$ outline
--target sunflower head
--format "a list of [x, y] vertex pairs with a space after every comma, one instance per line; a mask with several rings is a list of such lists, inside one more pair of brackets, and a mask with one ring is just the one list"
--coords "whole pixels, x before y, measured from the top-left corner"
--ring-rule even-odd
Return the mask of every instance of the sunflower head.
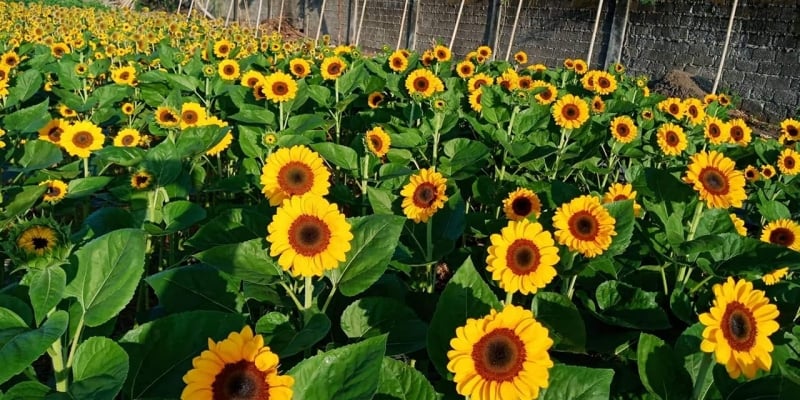
[[618, 141], [622, 143], [630, 143], [638, 136], [638, 129], [633, 119], [627, 116], [618, 116], [612, 120], [610, 129], [613, 137]]
[[433, 50], [433, 54], [438, 62], [443, 62], [451, 60], [451, 50], [447, 47], [443, 45], [436, 45]]
[[458, 63], [455, 68], [456, 72], [458, 76], [464, 79], [468, 79], [468, 78], [472, 77], [475, 72], [475, 64], [468, 60], [465, 60]]
[[310, 63], [306, 60], [302, 58], [295, 58], [290, 61], [289, 67], [290, 71], [296, 78], [301, 79], [309, 75], [311, 71], [311, 67]]
[[603, 196], [603, 204], [609, 204], [618, 201], [633, 200], [634, 216], [637, 217], [641, 214], [641, 206], [636, 201], [637, 192], [633, 190], [632, 184], [626, 183], [627, 184], [620, 183], [614, 183]]
[[684, 101], [685, 114], [689, 120], [690, 124], [694, 126], [702, 124], [706, 116], [705, 109], [705, 104], [700, 100], [696, 98], [689, 98]]
[[64, 182], [57, 179], [43, 181], [38, 185], [43, 186], [47, 186], [47, 189], [43, 195], [43, 201], [53, 204], [58, 202], [64, 198], [68, 192], [68, 185]]
[[581, 127], [589, 118], [589, 107], [585, 101], [579, 97], [575, 96], [571, 94], [567, 94], [558, 100], [552, 107], [552, 114], [557, 125], [565, 129], [576, 129]]
[[704, 134], [709, 143], [714, 144], [720, 144], [728, 142], [730, 139], [730, 125], [715, 117], [711, 116], [707, 116], [705, 120]]
[[478, 113], [482, 111], [481, 96], [482, 98], [482, 88], [477, 90], [473, 91], [469, 94], [468, 100], [470, 107], [473, 111], [478, 112]]
[[771, 165], [770, 164], [766, 164], [761, 167], [760, 174], [760, 176], [766, 179], [770, 179], [774, 176], [775, 176], [776, 172], [775, 168]]
[[800, 224], [792, 220], [786, 219], [778, 219], [767, 224], [763, 229], [761, 237], [761, 241], [789, 248], [795, 251], [800, 251]]
[[391, 139], [385, 131], [379, 125], [366, 132], [365, 141], [367, 148], [375, 155], [380, 158], [387, 154], [388, 151], [391, 144]]
[[731, 143], [737, 144], [741, 146], [747, 146], [751, 142], [752, 138], [752, 129], [748, 127], [745, 121], [741, 118], [737, 118], [729, 121], [729, 131], [730, 139]]
[[131, 176], [131, 187], [137, 190], [143, 190], [149, 188], [153, 184], [154, 180], [153, 176], [149, 172], [144, 170], [140, 170]]
[[329, 57], [324, 59], [320, 67], [322, 77], [326, 80], [334, 80], [339, 78], [344, 72], [347, 66], [343, 59], [337, 56]]
[[160, 126], [164, 128], [173, 128], [179, 126], [181, 121], [179, 113], [171, 107], [165, 106], [159, 106], [155, 111], [155, 117], [156, 123]]
[[720, 208], [741, 207], [747, 196], [744, 189], [745, 185], [744, 173], [735, 169], [735, 161], [714, 150], [708, 152], [702, 151], [691, 156], [685, 181], [693, 185], [694, 189], [699, 193], [701, 200], [705, 201], [709, 208]]
[[65, 130], [59, 142], [70, 155], [76, 156], [82, 158], [88, 158], [92, 151], [98, 150], [102, 148], [105, 137], [102, 133], [101, 129], [88, 120], [86, 120], [68, 126]]
[[705, 327], [702, 334], [703, 339], [699, 347], [703, 352], [713, 353], [717, 362], [723, 365], [731, 378], [736, 379], [743, 374], [748, 379], [754, 378], [758, 369], [770, 371], [772, 362], [771, 353], [774, 348], [769, 336], [780, 328], [775, 320], [779, 314], [777, 307], [769, 302], [763, 291], [753, 289], [753, 284], [744, 280], [735, 280], [730, 276], [725, 283], [714, 285], [713, 290], [715, 297], [711, 309], [707, 312], [699, 315], [699, 320]]
[[444, 203], [449, 199], [445, 193], [447, 180], [439, 173], [431, 169], [421, 169], [418, 174], [412, 175], [408, 184], [402, 189], [400, 194], [404, 197], [402, 204], [404, 214], [410, 219], [417, 223], [425, 222], [439, 210], [444, 207]]
[[800, 121], [790, 118], [781, 122], [781, 137], [786, 141], [800, 141]]
[[790, 148], [786, 148], [779, 154], [777, 163], [778, 167], [782, 174], [790, 176], [797, 175], [800, 171], [800, 153]]
[[239, 63], [235, 60], [226, 59], [221, 61], [218, 65], [217, 71], [221, 79], [231, 81], [238, 79], [240, 75], [240, 68]]
[[444, 85], [441, 79], [428, 69], [421, 68], [412, 72], [406, 79], [405, 86], [410, 96], [419, 96], [425, 98], [429, 98], [434, 94], [444, 91]]
[[671, 123], [664, 123], [657, 129], [657, 143], [664, 154], [670, 156], [676, 156], [681, 154], [686, 149], [688, 144], [686, 136], [682, 127], [679, 125]]
[[500, 287], [511, 293], [519, 292], [526, 294], [536, 293], [539, 289], [544, 288], [558, 274], [554, 267], [559, 261], [558, 249], [550, 232], [544, 230], [541, 224], [523, 219], [519, 221], [510, 221], [500, 234], [494, 234], [490, 236], [491, 244], [488, 249], [487, 266], [487, 271], [491, 272], [494, 280], [499, 282]]
[[598, 71], [594, 78], [594, 90], [597, 94], [602, 95], [607, 95], [612, 93], [616, 90], [618, 86], [616, 78], [611, 74], [607, 72], [603, 71]]
[[380, 92], [373, 92], [369, 94], [367, 101], [368, 106], [372, 109], [374, 109], [378, 108], [385, 98], [384, 95]]
[[541, 201], [537, 194], [530, 190], [525, 188], [518, 188], [507, 196], [503, 201], [503, 207], [506, 217], [510, 220], [516, 221], [523, 220], [532, 215], [538, 218], [541, 213]]
[[40, 140], [44, 140], [56, 144], [60, 144], [62, 136], [65, 130], [70, 124], [66, 121], [62, 119], [52, 119], [43, 127], [38, 131]]
[[516, 63], [522, 65], [527, 64], [528, 60], [528, 54], [523, 51], [518, 51], [513, 56]]
[[789, 267], [784, 267], [772, 271], [762, 276], [762, 280], [766, 286], [770, 286], [774, 285], [785, 277], [786, 277], [789, 271]]
[[[50, 217], [39, 217], [21, 223], [15, 226], [10, 230], [8, 240], [3, 240], [0, 244], [12, 260], [22, 265], [28, 261], [45, 257], [49, 259], [64, 259], [68, 257], [71, 249], [68, 240], [67, 230]], [[48, 195], [50, 185], [59, 186], [64, 190], [63, 194], [66, 195], [66, 183], [62, 187], [59, 183], [47, 181], [40, 184], [49, 186], [44, 196]]]
[[218, 342], [208, 339], [208, 349], [192, 360], [193, 368], [182, 377], [186, 385], [181, 394], [181, 400], [205, 399], [231, 399], [254, 400], [260, 399], [281, 400], [290, 400], [292, 396], [293, 377], [286, 375], [280, 375], [278, 371], [279, 357], [265, 345], [262, 335], [254, 335], [250, 326], [246, 326], [239, 332], [233, 332], [224, 340]]
[[304, 146], [299, 145], [288, 148], [282, 148], [270, 154], [262, 170], [260, 181], [262, 185], [262, 191], [273, 207], [279, 205], [288, 198], [309, 193], [313, 193], [321, 197], [328, 194], [330, 173], [326, 167], [323, 159], [319, 154]]
[[494, 399], [513, 400], [534, 399], [538, 397], [540, 389], [548, 386], [549, 369], [554, 365], [547, 351], [554, 345], [547, 329], [536, 320], [531, 311], [518, 306], [508, 305], [500, 312], [492, 310], [490, 314], [480, 319], [468, 319], [465, 325], [457, 328], [456, 335], [450, 342], [451, 350], [447, 354], [448, 360], [447, 369], [453, 373], [457, 392], [463, 396], [475, 399]]
[[179, 125], [181, 129], [186, 129], [193, 126], [197, 126], [199, 122], [203, 120], [207, 117], [207, 113], [204, 107], [198, 103], [194, 102], [190, 102], [182, 104], [181, 111], [180, 121]]
[[559, 243], [566, 246], [572, 251], [577, 251], [587, 257], [592, 258], [601, 254], [608, 249], [612, 241], [612, 236], [616, 236], [615, 225], [616, 221], [601, 204], [598, 198], [591, 196], [583, 195], [564, 204], [556, 210], [553, 220], [553, 225], [556, 230], [555, 235]]
[[400, 73], [404, 71], [408, 66], [408, 59], [406, 55], [401, 51], [399, 50], [392, 53], [389, 57], [387, 61], [389, 67], [392, 71]]

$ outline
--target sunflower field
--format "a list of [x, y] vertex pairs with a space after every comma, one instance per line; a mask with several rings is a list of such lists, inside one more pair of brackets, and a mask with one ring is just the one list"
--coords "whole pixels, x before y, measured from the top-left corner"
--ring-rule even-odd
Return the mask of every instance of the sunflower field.
[[211, 20], [177, 18], [172, 14], [0, 2], [0, 251], [0, 399], [268, 399], [272, 400], [441, 399], [791, 399], [800, 389], [800, 157], [800, 122], [788, 115], [772, 139], [756, 135], [743, 119], [730, 117], [737, 98], [728, 93], [679, 100], [650, 92], [647, 77], [626, 74], [623, 64], [596, 71], [579, 59], [545, 67], [520, 50], [511, 62], [493, 61], [491, 48], [483, 45], [459, 60], [442, 44], [419, 52], [387, 49], [369, 56], [352, 47], [308, 40], [285, 41], [277, 34]]

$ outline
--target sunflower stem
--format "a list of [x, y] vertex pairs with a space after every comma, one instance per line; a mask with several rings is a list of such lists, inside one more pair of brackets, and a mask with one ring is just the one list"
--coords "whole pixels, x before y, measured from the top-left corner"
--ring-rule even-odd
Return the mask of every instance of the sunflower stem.
[[577, 280], [578, 275], [573, 275], [570, 279], [566, 295], [570, 300], [572, 299], [574, 292], [575, 285]]
[[312, 305], [313, 299], [313, 284], [311, 275], [306, 277], [305, 276], [304, 299], [304, 309], [310, 309]]
[[298, 310], [302, 310], [304, 308], [297, 297], [296, 296], [294, 292], [286, 283], [282, 282], [280, 282], [280, 284], [285, 290], [295, 305], [298, 309]]
[[330, 304], [333, 297], [337, 290], [337, 286], [334, 284], [332, 288], [325, 301], [321, 310], [322, 313], [325, 313], [327, 309]]
[[692, 400], [698, 400], [702, 399], [705, 395], [704, 390], [704, 385], [707, 374], [708, 376], [708, 371], [712, 364], [712, 353], [705, 353], [701, 361], [701, 364], [699, 368], [692, 394]]
[[567, 144], [572, 131], [571, 129], [561, 129], [561, 139], [560, 141], [556, 159], [554, 165], [551, 180], [554, 180], [557, 176], [559, 167], [559, 163], [563, 152]]
[[77, 349], [80, 338], [84, 325], [84, 316], [82, 315], [79, 321], [74, 334], [66, 364], [66, 369], [68, 372], [71, 368], [74, 360], [75, 353]]
[[507, 292], [505, 301], [504, 305], [506, 306], [514, 304], [513, 303], [513, 294], [515, 293], [508, 291], [510, 292]]
[[84, 158], [83, 159], [83, 165], [84, 173], [84, 177], [88, 177], [90, 176], [89, 167], [89, 162], [88, 157]]
[[[56, 383], [56, 388], [58, 392], [66, 392], [68, 389], [68, 380], [69, 374], [65, 367], [64, 362], [63, 345], [60, 337], [54, 341], [48, 349], [47, 352], [51, 359], [53, 367]], [[56, 310], [54, 308], [51, 313]]]
[[669, 290], [668, 283], [666, 277], [665, 271], [666, 269], [669, 265], [669, 263], [665, 263], [660, 270], [660, 275], [661, 275], [664, 292], [664, 294], [668, 296], [669, 294]]
[[[688, 242], [694, 239], [703, 211], [704, 207], [704, 202], [699, 199], [694, 212], [693, 218], [690, 225], [688, 234], [686, 240]], [[692, 268], [687, 264], [681, 266], [680, 270], [679, 270], [677, 283], [680, 283], [683, 287], [691, 276]]]
[[427, 220], [426, 229], [426, 260], [431, 263], [434, 261], [433, 258], [432, 232], [432, 218]]
[[362, 213], [366, 216], [367, 209], [367, 205], [366, 201], [368, 186], [369, 162], [369, 155], [365, 154], [363, 161], [363, 168], [361, 185], [362, 197]]

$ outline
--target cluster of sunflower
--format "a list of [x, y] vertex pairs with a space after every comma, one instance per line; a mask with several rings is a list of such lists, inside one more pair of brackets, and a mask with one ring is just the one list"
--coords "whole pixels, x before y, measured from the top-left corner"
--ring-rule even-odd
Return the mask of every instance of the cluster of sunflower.
[[[726, 93], [684, 100], [651, 94], [645, 77], [630, 77], [620, 63], [595, 71], [582, 59], [569, 59], [554, 69], [530, 60], [522, 50], [510, 62], [494, 61], [492, 48], [482, 45], [459, 60], [441, 43], [420, 52], [390, 48], [366, 58], [354, 47], [307, 40], [284, 42], [279, 35], [218, 21], [174, 19], [172, 15], [0, 3], [0, 12], [13, 17], [0, 21], [0, 134], [4, 252], [20, 268], [34, 269], [36, 260], [66, 261], [98, 228], [102, 208], [113, 207], [150, 234], [147, 274], [184, 267], [197, 256], [186, 239], [208, 233], [205, 214], [223, 215], [227, 206], [246, 204], [267, 215], [259, 243], [281, 271], [275, 287], [304, 316], [316, 309], [325, 314], [349, 263], [369, 252], [361, 217], [391, 215], [406, 220], [385, 260], [363, 268], [381, 268], [366, 287], [377, 282], [380, 274], [402, 276], [408, 286], [433, 292], [445, 265], [460, 265], [465, 258], [485, 260], [480, 271], [491, 282], [486, 291], [506, 292], [505, 303], [468, 313], [447, 335], [437, 372], [470, 399], [532, 399], [551, 386], [551, 370], [559, 365], [559, 325], [521, 306], [542, 293], [556, 293], [572, 306], [573, 298], [606, 324], [590, 299], [598, 276], [617, 281], [641, 273], [645, 262], [659, 265], [668, 297], [666, 269], [677, 269], [673, 293], [712, 293], [714, 298], [694, 298], [684, 322], [704, 325], [698, 351], [711, 353], [733, 379], [772, 370], [773, 336], [780, 328], [774, 294], [755, 285], [779, 286], [800, 262], [800, 226], [797, 214], [800, 122], [790, 117], [782, 122], [778, 140], [758, 138], [744, 119], [728, 117], [734, 103]], [[180, 397], [187, 399], [246, 398], [290, 399], [302, 382], [279, 371], [279, 352], [248, 325], [220, 341], [209, 339], [208, 348], [191, 361]], [[749, 248], [780, 256], [759, 260], [769, 266], [740, 272], [724, 264]], [[176, 199], [203, 209], [202, 217], [165, 215]], [[731, 248], [693, 250], [723, 239]], [[175, 264], [156, 258], [165, 251], [178, 252]], [[321, 290], [329, 296], [320, 309], [313, 302]], [[684, 221], [684, 208], [696, 210], [690, 221]], [[239, 253], [225, 256], [238, 263]], [[268, 304], [283, 311], [284, 303]]]

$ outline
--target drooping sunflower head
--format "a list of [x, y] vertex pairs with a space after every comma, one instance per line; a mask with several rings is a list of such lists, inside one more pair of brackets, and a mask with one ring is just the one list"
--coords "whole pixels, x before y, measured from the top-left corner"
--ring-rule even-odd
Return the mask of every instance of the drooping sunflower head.
[[762, 280], [766, 286], [771, 286], [777, 283], [787, 276], [789, 269], [788, 267], [783, 267], [770, 272], [762, 276]]
[[702, 151], [691, 156], [685, 181], [691, 184], [709, 208], [719, 208], [740, 207], [747, 196], [744, 189], [745, 185], [744, 173], [735, 169], [735, 162], [721, 153], [713, 150], [708, 152]]
[[699, 315], [699, 320], [705, 327], [702, 334], [703, 339], [699, 347], [703, 352], [713, 353], [717, 362], [723, 365], [731, 378], [736, 379], [743, 374], [748, 379], [753, 379], [759, 369], [770, 371], [772, 362], [771, 353], [774, 347], [768, 337], [780, 328], [775, 320], [779, 314], [777, 307], [769, 302], [763, 291], [753, 289], [753, 284], [744, 280], [736, 281], [730, 276], [725, 283], [714, 285], [713, 290], [715, 297], [711, 309], [707, 312]]
[[328, 194], [330, 173], [327, 169], [321, 156], [312, 150], [302, 145], [298, 145], [290, 148], [282, 148], [272, 153], [267, 159], [262, 171], [260, 181], [263, 187], [262, 191], [269, 200], [272, 206], [280, 205], [284, 200], [291, 197], [305, 194], [309, 192], [321, 197]]
[[788, 118], [781, 122], [781, 137], [786, 141], [800, 141], [800, 122], [792, 118]]
[[326, 80], [334, 80], [341, 76], [344, 72], [347, 66], [347, 65], [342, 58], [335, 56], [331, 57], [328, 57], [324, 59], [320, 67], [322, 77]]
[[463, 61], [459, 62], [456, 66], [455, 70], [459, 77], [466, 79], [472, 77], [475, 72], [475, 64], [468, 60]]
[[287, 198], [278, 209], [269, 226], [267, 240], [270, 245], [270, 257], [279, 256], [278, 263], [283, 270], [290, 272], [292, 276], [322, 276], [325, 271], [337, 268], [341, 262], [345, 261], [353, 237], [350, 225], [335, 204], [328, 203], [325, 199], [313, 193]]
[[375, 155], [380, 158], [387, 154], [388, 151], [391, 144], [391, 138], [379, 125], [366, 132], [365, 141], [367, 148]]
[[708, 115], [705, 120], [704, 134], [709, 143], [719, 145], [717, 144], [727, 143], [730, 139], [730, 125], [715, 117]]
[[226, 59], [221, 61], [218, 65], [217, 71], [221, 79], [228, 81], [232, 81], [238, 79], [240, 76], [240, 67], [238, 61], [229, 59]]
[[685, 108], [683, 102], [678, 98], [669, 98], [658, 103], [657, 107], [661, 112], [666, 113], [679, 120], [682, 119], [685, 113]]
[[747, 146], [751, 142], [752, 138], [752, 129], [748, 127], [746, 123], [743, 119], [739, 118], [729, 120], [729, 129], [730, 139], [731, 143], [737, 144], [741, 146]]
[[549, 83], [545, 82], [541, 80], [537, 80], [532, 83], [532, 88], [538, 88], [542, 87], [545, 89], [538, 92], [534, 97], [540, 105], [546, 105], [550, 104], [556, 100], [557, 96], [557, 88], [553, 85]]
[[241, 85], [250, 88], [254, 88], [259, 82], [263, 82], [265, 79], [264, 75], [260, 72], [255, 70], [249, 70], [242, 74], [240, 81]]
[[160, 126], [164, 128], [171, 128], [179, 126], [181, 120], [177, 111], [171, 107], [167, 106], [159, 106], [155, 111], [155, 117], [156, 123]]
[[65, 130], [69, 125], [67, 121], [60, 119], [53, 119], [38, 131], [40, 140], [44, 140], [56, 144], [60, 144], [63, 134]]
[[747, 236], [747, 230], [745, 226], [745, 221], [738, 216], [734, 213], [730, 213], [729, 216], [732, 222], [737, 233], [742, 236]]
[[705, 109], [705, 104], [700, 100], [696, 98], [689, 98], [684, 100], [684, 104], [685, 114], [688, 118], [691, 125], [696, 126], [702, 124], [706, 116]]
[[636, 201], [637, 192], [633, 190], [633, 186], [629, 183], [614, 183], [604, 195], [602, 201], [604, 205], [618, 201], [633, 200], [633, 204], [634, 216], [638, 217], [641, 212], [641, 206]]
[[591, 104], [592, 112], [596, 114], [599, 114], [604, 112], [606, 107], [606, 105], [602, 98], [599, 96], [595, 96], [592, 100]]
[[612, 120], [610, 129], [613, 137], [618, 141], [622, 143], [629, 143], [636, 139], [638, 135], [638, 129], [633, 119], [627, 116], [618, 116]]
[[450, 342], [451, 349], [447, 354], [448, 360], [447, 369], [455, 374], [453, 379], [458, 393], [471, 399], [512, 400], [534, 399], [538, 397], [540, 389], [548, 387], [549, 369], [554, 365], [547, 351], [554, 345], [547, 329], [538, 322], [530, 311], [518, 306], [508, 305], [500, 312], [492, 310], [490, 314], [480, 319], [468, 319], [465, 325], [456, 329], [456, 335]]
[[677, 156], [686, 149], [688, 144], [686, 136], [682, 127], [676, 124], [670, 123], [664, 123], [657, 129], [657, 143], [664, 154], [670, 156]]
[[131, 187], [137, 190], [143, 190], [149, 188], [153, 184], [154, 180], [152, 174], [145, 170], [141, 170], [131, 175]]
[[134, 147], [138, 146], [141, 140], [141, 135], [137, 129], [131, 128], [124, 128], [118, 132], [113, 141], [113, 145], [117, 147]]
[[197, 126], [199, 122], [203, 120], [207, 117], [207, 113], [204, 107], [198, 103], [194, 102], [183, 103], [181, 110], [180, 123], [179, 125], [181, 129], [186, 129], [190, 127]]
[[764, 242], [770, 243], [788, 248], [796, 251], [800, 251], [800, 224], [792, 220], [786, 219], [778, 219], [767, 224], [763, 229], [761, 239]]
[[208, 339], [209, 349], [192, 360], [193, 369], [188, 371], [182, 378], [186, 385], [181, 394], [181, 400], [211, 399], [209, 400], [224, 399], [253, 400], [267, 399], [272, 400], [290, 400], [293, 394], [291, 388], [295, 382], [291, 376], [278, 374], [279, 357], [265, 346], [262, 335], [254, 335], [250, 326], [246, 326], [239, 332], [233, 332], [224, 340], [218, 342]]
[[502, 229], [500, 234], [493, 234], [490, 238], [491, 244], [488, 249], [488, 256], [486, 260], [487, 270], [492, 273], [492, 279], [499, 282], [499, 286], [510, 293], [520, 292], [526, 295], [534, 293], [548, 285], [557, 274], [554, 266], [559, 260], [558, 249], [550, 232], [544, 230], [540, 223], [532, 223], [524, 219], [517, 221], [510, 221], [507, 226]]
[[310, 63], [306, 60], [302, 58], [295, 58], [290, 61], [289, 67], [290, 71], [296, 78], [301, 79], [309, 75], [311, 71], [311, 67]]
[[800, 153], [790, 148], [786, 148], [779, 154], [777, 163], [778, 167], [782, 174], [790, 176], [797, 175], [800, 171]]
[[468, 101], [471, 109], [477, 112], [482, 112], [481, 96], [482, 98], [482, 89], [477, 89], [479, 90], [472, 91], [469, 96]]
[[278, 71], [266, 77], [262, 90], [267, 98], [268, 99], [275, 103], [285, 102], [293, 99], [296, 97], [298, 88], [297, 83], [291, 76], [285, 73]]
[[77, 156], [81, 158], [88, 158], [92, 151], [98, 150], [102, 148], [105, 137], [102, 133], [101, 129], [88, 120], [86, 120], [71, 125], [66, 128], [59, 142], [70, 155]]
[[571, 94], [567, 94], [558, 100], [552, 107], [552, 114], [557, 125], [565, 129], [576, 129], [581, 127], [589, 118], [589, 106], [584, 100]]
[[430, 98], [433, 94], [444, 91], [444, 85], [440, 78], [428, 69], [421, 68], [412, 72], [406, 79], [405, 86], [411, 96], [417, 95], [426, 98]]
[[43, 201], [53, 204], [60, 201], [65, 197], [68, 192], [68, 185], [64, 182], [57, 179], [43, 181], [38, 185], [43, 186], [48, 186], [43, 196]]
[[400, 193], [404, 198], [402, 204], [404, 214], [410, 219], [417, 223], [425, 222], [439, 210], [444, 207], [444, 203], [449, 199], [446, 193], [446, 186], [447, 180], [439, 173], [431, 169], [421, 169], [418, 174], [412, 175], [408, 184], [404, 186]]
[[607, 250], [612, 241], [612, 236], [616, 236], [615, 225], [616, 221], [601, 204], [599, 199], [592, 196], [584, 195], [574, 199], [558, 208], [553, 218], [553, 225], [556, 230], [555, 235], [559, 243], [566, 246], [572, 251], [577, 251], [590, 258], [600, 255]]
[[541, 213], [541, 201], [536, 193], [526, 188], [518, 188], [507, 196], [503, 201], [503, 207], [506, 217], [510, 220], [517, 221], [525, 219], [532, 215], [538, 218]]

